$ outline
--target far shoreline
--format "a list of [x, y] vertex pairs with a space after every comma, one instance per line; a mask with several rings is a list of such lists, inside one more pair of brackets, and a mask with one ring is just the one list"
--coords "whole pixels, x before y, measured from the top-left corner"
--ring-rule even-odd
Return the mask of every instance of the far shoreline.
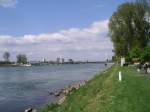
[[[110, 63], [114, 63], [112, 62], [77, 62], [73, 63], [57, 63], [59, 64], [55, 63], [44, 63], [32, 64], [31, 62], [31, 66], [38, 66], [51, 65], [68, 65], [81, 64], [104, 64], [108, 63], [106, 64]], [[25, 64], [21, 64], [14, 63], [10, 64], [0, 64], [0, 67], [27, 67], [25, 66], [21, 66], [23, 65], [27, 65]]]

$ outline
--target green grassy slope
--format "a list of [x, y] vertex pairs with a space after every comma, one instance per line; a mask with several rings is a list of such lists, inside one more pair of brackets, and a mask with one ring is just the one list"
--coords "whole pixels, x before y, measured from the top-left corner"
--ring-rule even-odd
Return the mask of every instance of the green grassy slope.
[[[123, 68], [116, 66], [114, 66], [106, 72], [99, 74], [97, 74], [91, 81], [90, 80], [86, 86], [82, 87], [78, 90], [76, 90], [71, 93], [67, 95], [67, 99], [65, 101], [62, 105], [52, 104], [47, 106], [43, 108], [42, 112], [150, 112], [150, 76], [145, 74], [137, 73], [136, 69], [132, 67], [123, 67]], [[118, 81], [118, 71], [121, 70], [123, 75], [123, 81], [121, 82]]]

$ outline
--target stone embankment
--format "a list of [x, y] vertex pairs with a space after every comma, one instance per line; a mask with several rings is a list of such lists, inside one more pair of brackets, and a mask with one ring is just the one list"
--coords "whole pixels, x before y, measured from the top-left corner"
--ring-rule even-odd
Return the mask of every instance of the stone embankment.
[[59, 98], [58, 104], [62, 104], [64, 102], [66, 98], [65, 94], [67, 94], [73, 91], [73, 90], [77, 90], [78, 89], [82, 86], [83, 86], [88, 82], [86, 81], [82, 81], [78, 83], [70, 86], [66, 88], [53, 92], [49, 92], [50, 95], [54, 95], [56, 97], [60, 97], [60, 100]]
[[[54, 95], [55, 97], [59, 97], [59, 99], [57, 103], [60, 104], [61, 104], [65, 101], [66, 97], [65, 94], [67, 94], [73, 91], [73, 90], [77, 90], [78, 89], [82, 86], [83, 86], [88, 82], [86, 81], [82, 81], [78, 83], [70, 86], [66, 88], [59, 90], [58, 90], [54, 92], [49, 92], [49, 95]], [[30, 108], [29, 108], [24, 111], [25, 112], [37, 112], [37, 110]]]

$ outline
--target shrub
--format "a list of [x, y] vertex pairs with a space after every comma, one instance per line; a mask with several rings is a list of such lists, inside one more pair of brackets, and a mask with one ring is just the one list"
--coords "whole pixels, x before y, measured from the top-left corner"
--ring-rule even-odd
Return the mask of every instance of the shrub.
[[129, 53], [130, 60], [131, 59], [136, 58], [141, 58], [142, 50], [140, 48], [136, 47], [132, 49], [131, 50]]
[[148, 47], [145, 47], [142, 53], [141, 57], [143, 61], [150, 61], [150, 45], [146, 46]]

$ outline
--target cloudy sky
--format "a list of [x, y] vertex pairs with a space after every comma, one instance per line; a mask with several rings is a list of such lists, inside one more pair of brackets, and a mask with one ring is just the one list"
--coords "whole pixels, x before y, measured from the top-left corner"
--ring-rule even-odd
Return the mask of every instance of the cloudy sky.
[[57, 57], [72, 58], [76, 60], [105, 60], [106, 56], [110, 57], [113, 55], [112, 51], [113, 47], [109, 37], [108, 36], [108, 27], [109, 19], [113, 12], [117, 9], [118, 5], [124, 2], [126, 0], [0, 0], [0, 60], [2, 60], [2, 56], [5, 51], [9, 51], [11, 54], [11, 59], [14, 60], [17, 54], [22, 53], [26, 54], [30, 60], [42, 60], [42, 58], [46, 58], [48, 60], [53, 60]]

